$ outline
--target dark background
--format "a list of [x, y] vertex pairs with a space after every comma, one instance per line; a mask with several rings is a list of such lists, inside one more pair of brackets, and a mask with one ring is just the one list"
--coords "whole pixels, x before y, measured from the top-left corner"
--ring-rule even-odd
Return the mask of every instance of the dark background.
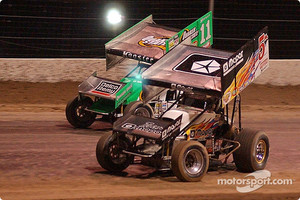
[[[170, 1], [164, 0], [128, 0], [124, 1], [100, 0], [3, 0], [0, 4], [0, 57], [5, 58], [95, 58], [104, 57], [104, 44], [115, 36], [149, 15], [152, 14], [156, 23], [181, 29], [208, 12], [209, 0]], [[213, 48], [235, 51], [249, 39], [265, 26], [269, 26], [270, 48], [270, 57], [274, 59], [300, 58], [299, 48], [300, 44], [300, 3], [296, 0], [252, 0], [244, 1], [230, 0], [226, 1], [214, 0], [213, 31], [214, 41]], [[105, 18], [107, 10], [117, 6], [125, 17], [122, 25], [114, 28], [108, 25]]]

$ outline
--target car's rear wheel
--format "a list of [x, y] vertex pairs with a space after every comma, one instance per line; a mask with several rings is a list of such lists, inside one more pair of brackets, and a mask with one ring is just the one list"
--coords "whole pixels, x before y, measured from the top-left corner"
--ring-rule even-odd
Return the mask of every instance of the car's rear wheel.
[[209, 159], [207, 151], [205, 147], [200, 143], [196, 141], [186, 141], [179, 143], [175, 148], [174, 153], [173, 151], [171, 162], [172, 170], [175, 176], [179, 179], [183, 181], [190, 181], [188, 182], [195, 181], [200, 181], [206, 173], [208, 169], [209, 163]]
[[235, 140], [239, 142], [240, 142], [241, 146], [238, 150], [233, 153], [233, 156], [237, 169], [242, 172], [252, 172], [257, 170], [261, 170], [265, 168], [269, 155], [269, 140], [266, 134], [262, 131], [257, 131], [249, 129], [243, 129], [237, 136]]
[[127, 105], [125, 109], [124, 110], [124, 115], [128, 114], [129, 113], [140, 116], [147, 117], [151, 118], [153, 115], [153, 111], [150, 105], [148, 104], [143, 104], [143, 102], [139, 101], [134, 101]]
[[97, 144], [96, 151], [96, 155], [98, 163], [105, 169], [112, 172], [118, 172], [122, 171], [128, 167], [131, 162], [132, 164], [133, 158], [133, 156], [126, 154], [121, 151], [126, 150], [128, 150], [129, 146], [130, 148], [131, 143], [130, 139], [126, 137], [121, 137], [117, 138], [117, 136], [113, 134], [109, 133], [104, 134], [99, 140]]
[[66, 117], [69, 123], [73, 126], [77, 128], [86, 128], [90, 126], [95, 120], [96, 116], [96, 114], [86, 110], [85, 109], [89, 107], [93, 104], [93, 100], [89, 97], [83, 97], [80, 101], [76, 96], [73, 100], [69, 101], [66, 107], [65, 111]]

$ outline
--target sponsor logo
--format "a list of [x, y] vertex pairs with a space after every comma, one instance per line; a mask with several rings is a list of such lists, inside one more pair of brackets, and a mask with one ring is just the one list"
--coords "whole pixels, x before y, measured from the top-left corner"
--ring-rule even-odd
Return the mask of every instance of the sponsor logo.
[[225, 106], [231, 99], [231, 92], [227, 92], [227, 93], [223, 95], [222, 99]]
[[223, 74], [224, 76], [230, 72], [232, 70], [244, 60], [243, 55], [243, 50], [234, 57], [229, 59], [229, 61], [224, 64], [223, 67]]
[[171, 89], [175, 89], [187, 92], [192, 92], [193, 88], [193, 87], [188, 86], [184, 86], [179, 84], [172, 83], [171, 85]]
[[165, 129], [161, 126], [158, 125], [152, 122], [146, 122], [146, 123], [141, 125], [137, 125], [132, 123], [126, 123], [121, 126], [123, 128], [133, 130], [138, 130], [156, 134], [161, 135], [162, 139], [164, 139], [167, 137], [176, 130], [180, 128], [181, 122], [182, 117], [179, 117], [178, 119], [166, 128]]
[[130, 53], [132, 52], [123, 51], [123, 57], [126, 57], [132, 59], [141, 61], [149, 63], [153, 63], [154, 62], [154, 58], [153, 58], [146, 56], [138, 54]]
[[163, 129], [163, 127], [161, 126], [159, 126], [152, 122], [146, 122], [146, 123], [142, 125], [138, 125], [130, 123], [126, 123], [121, 126], [121, 127], [126, 129], [137, 130], [153, 133], [158, 134], [160, 135]]
[[213, 130], [218, 127], [219, 121], [219, 117], [216, 116], [216, 117], [212, 119], [208, 119], [207, 121], [203, 120], [201, 123], [191, 126], [190, 131], [190, 137], [193, 138], [199, 138], [205, 136], [207, 136], [213, 134]]
[[167, 38], [168, 39], [170, 38], [166, 37], [160, 37], [158, 38], [154, 36], [149, 36], [142, 39], [142, 40], [137, 43], [141, 46], [148, 47], [155, 47], [159, 48], [163, 50], [166, 50], [166, 46], [165, 46]]
[[118, 101], [122, 96], [123, 98], [123, 94], [124, 96], [132, 87], [132, 83], [129, 87], [120, 94], [116, 96], [116, 100]]
[[171, 125], [162, 132], [162, 139], [164, 139], [170, 135], [173, 131], [179, 129], [180, 125], [181, 125], [181, 121], [182, 117], [180, 117], [175, 123]]
[[101, 81], [99, 85], [94, 89], [96, 91], [105, 93], [110, 94], [114, 94], [118, 91], [121, 86], [121, 84], [118, 84], [107, 81]]
[[219, 74], [220, 72], [220, 63], [224, 62], [224, 59], [216, 57], [210, 57], [203, 55], [193, 53], [189, 55], [173, 68], [173, 70], [177, 71], [181, 71], [194, 74], [201, 74], [211, 76], [215, 76]]
[[178, 45], [180, 42], [179, 41], [180, 39], [178, 35], [176, 35], [172, 37], [169, 41], [169, 48], [171, 49]]
[[191, 36], [191, 40], [192, 40], [198, 36], [199, 34], [199, 32], [196, 28], [197, 27], [192, 28], [191, 30], [187, 29], [185, 29], [181, 37], [181, 40], [179, 41], [184, 41], [186, 39]]
[[204, 61], [197, 61], [193, 63], [191, 70], [196, 72], [205, 73], [209, 74], [214, 72], [220, 69], [220, 64], [214, 60], [206, 60]]

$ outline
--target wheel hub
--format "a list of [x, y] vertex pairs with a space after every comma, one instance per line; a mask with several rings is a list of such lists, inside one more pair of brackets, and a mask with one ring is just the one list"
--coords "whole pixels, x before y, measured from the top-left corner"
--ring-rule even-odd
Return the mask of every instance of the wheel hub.
[[149, 111], [145, 108], [143, 107], [139, 107], [141, 108], [137, 108], [134, 113], [135, 115], [139, 116], [150, 117]]
[[184, 159], [184, 167], [187, 172], [192, 176], [194, 176], [201, 172], [202, 169], [204, 165], [204, 158], [200, 151], [196, 149], [192, 149], [187, 152]]
[[122, 154], [121, 152], [122, 150], [122, 146], [121, 148], [118, 144], [114, 144], [110, 146], [109, 151], [109, 155], [111, 158], [112, 162], [116, 163], [114, 164], [119, 164], [124, 162], [125, 160], [126, 162], [126, 154]]
[[257, 163], [261, 163], [265, 160], [266, 154], [266, 148], [267, 146], [265, 141], [263, 140], [259, 140], [259, 141], [256, 147], [256, 154], [255, 158], [257, 162]]

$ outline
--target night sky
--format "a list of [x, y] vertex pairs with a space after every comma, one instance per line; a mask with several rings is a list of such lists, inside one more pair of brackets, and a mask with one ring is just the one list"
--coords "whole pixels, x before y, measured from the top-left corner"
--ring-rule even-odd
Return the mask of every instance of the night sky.
[[[2, 0], [0, 4], [0, 28], [1, 57], [54, 58], [99, 58], [105, 56], [104, 44], [117, 35], [152, 13], [156, 23], [181, 29], [208, 12], [209, 0], [193, 1], [170, 1], [162, 0], [158, 1], [132, 0], [123, 1], [69, 0]], [[235, 51], [249, 39], [265, 26], [269, 26], [270, 46], [270, 58], [300, 58], [299, 50], [300, 42], [300, 4], [297, 0], [271, 1], [262, 0], [258, 1], [243, 1], [229, 0], [227, 1], [215, 1], [213, 22], [214, 42], [213, 48]], [[105, 16], [109, 8], [118, 8], [124, 17], [123, 22], [119, 27], [113, 27], [107, 24]]]

